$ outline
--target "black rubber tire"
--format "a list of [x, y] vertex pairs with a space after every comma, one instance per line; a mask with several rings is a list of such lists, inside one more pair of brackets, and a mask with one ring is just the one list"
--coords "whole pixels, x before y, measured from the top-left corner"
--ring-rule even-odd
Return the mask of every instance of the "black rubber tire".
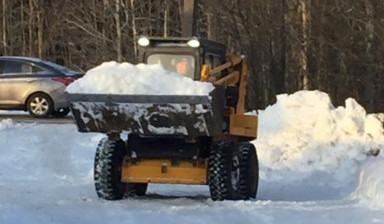
[[208, 163], [208, 172], [209, 186], [212, 200], [216, 201], [227, 200], [247, 200], [251, 197], [255, 198], [258, 184], [258, 164], [256, 151], [253, 145], [247, 142], [243, 143], [240, 143], [220, 141], [212, 144], [211, 152]]
[[230, 169], [229, 165], [230, 159], [230, 153], [231, 147], [229, 142], [219, 141], [212, 143], [210, 155], [208, 161], [208, 178], [210, 193], [212, 200], [216, 201], [220, 201], [226, 199], [228, 199], [229, 195], [230, 185]]
[[103, 138], [99, 143], [96, 152], [94, 164], [94, 176], [95, 188], [98, 196], [103, 199], [110, 200], [115, 200], [122, 199], [125, 195], [128, 185], [125, 183], [121, 182], [121, 170], [123, 159], [126, 153], [125, 144], [123, 140], [112, 141], [107, 138]]
[[53, 102], [51, 98], [46, 94], [42, 93], [35, 93], [30, 96], [27, 101], [26, 106], [26, 107], [29, 112], [31, 116], [38, 118], [45, 118], [47, 117], [52, 113], [53, 109]]
[[245, 188], [246, 188], [246, 182], [244, 173], [246, 172], [245, 168], [244, 159], [238, 143], [234, 142], [232, 143], [231, 144], [231, 149], [229, 163], [229, 169], [230, 171], [229, 176], [230, 182], [230, 186], [228, 190], [228, 197], [225, 199], [238, 200], [244, 200], [248, 199]]
[[252, 198], [256, 198], [258, 188], [259, 176], [259, 170], [257, 152], [255, 146], [251, 143], [247, 142], [239, 143], [239, 149], [241, 157], [240, 160], [240, 164], [242, 168], [241, 175], [242, 184], [241, 195], [246, 199]]
[[67, 108], [61, 108], [58, 110], [53, 110], [51, 114], [52, 114], [53, 117], [60, 118], [64, 117], [69, 114], [70, 110], [70, 109], [66, 107]]

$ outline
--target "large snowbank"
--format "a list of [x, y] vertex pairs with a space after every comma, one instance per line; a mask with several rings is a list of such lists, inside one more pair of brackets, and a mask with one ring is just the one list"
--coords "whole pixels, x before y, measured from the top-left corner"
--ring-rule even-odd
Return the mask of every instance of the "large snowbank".
[[142, 94], [151, 95], [207, 95], [215, 88], [211, 83], [195, 81], [189, 78], [173, 72], [165, 70], [161, 65], [151, 65], [141, 64], [135, 65], [128, 63], [106, 62], [99, 66], [87, 71], [84, 77], [69, 85], [66, 89], [67, 92], [72, 93], [110, 94], [131, 94], [138, 95]]
[[370, 205], [374, 207], [383, 209], [384, 207], [384, 160], [383, 158], [375, 158], [364, 164], [361, 170], [360, 177], [359, 185], [356, 191], [354, 192], [353, 197], [357, 199], [362, 199], [367, 201]]
[[[341, 198], [349, 195], [356, 188], [361, 165], [370, 155], [377, 154], [379, 150], [384, 148], [384, 132], [382, 124], [378, 118], [371, 114], [367, 115], [364, 109], [354, 99], [347, 99], [344, 107], [334, 108], [327, 94], [317, 91], [301, 91], [291, 95], [284, 94], [277, 97], [277, 103], [259, 112], [259, 134], [258, 139], [255, 143], [259, 154], [261, 185], [261, 191], [264, 197], [285, 200], [307, 200], [328, 197], [328, 199]], [[282, 181], [286, 182], [275, 192], [270, 190], [272, 186]]]

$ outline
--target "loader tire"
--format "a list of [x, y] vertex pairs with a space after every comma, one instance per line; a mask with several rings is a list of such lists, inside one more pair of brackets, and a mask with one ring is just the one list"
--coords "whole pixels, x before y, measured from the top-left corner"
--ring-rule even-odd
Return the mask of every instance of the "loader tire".
[[127, 187], [128, 187], [126, 183], [121, 182], [121, 172], [122, 162], [126, 152], [125, 145], [123, 140], [112, 141], [107, 138], [103, 138], [99, 143], [96, 152], [94, 164], [94, 174], [95, 188], [98, 196], [103, 199], [110, 200], [115, 200], [122, 199], [126, 192]]
[[256, 152], [254, 146], [248, 142], [244, 143], [238, 143], [221, 141], [219, 142], [213, 142], [211, 152], [209, 159], [208, 166], [208, 172], [209, 186], [212, 200], [216, 201], [227, 200], [245, 200], [256, 196], [258, 181], [258, 168]]
[[209, 187], [212, 200], [216, 201], [220, 201], [226, 199], [228, 199], [231, 186], [230, 175], [230, 166], [229, 168], [230, 160], [230, 154], [231, 146], [230, 142], [220, 141], [212, 143], [210, 155], [208, 161], [208, 173]]
[[241, 194], [244, 199], [255, 198], [257, 193], [259, 177], [259, 172], [257, 152], [255, 146], [248, 142], [239, 143], [239, 149], [241, 157], [240, 161], [241, 167], [241, 175], [240, 179], [242, 179]]

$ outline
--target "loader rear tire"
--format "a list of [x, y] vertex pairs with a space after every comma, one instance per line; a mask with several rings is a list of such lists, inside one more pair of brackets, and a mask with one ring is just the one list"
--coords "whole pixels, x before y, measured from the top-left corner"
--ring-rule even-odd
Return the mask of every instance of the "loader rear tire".
[[103, 138], [99, 143], [96, 152], [94, 164], [94, 174], [95, 188], [98, 196], [103, 199], [110, 200], [115, 200], [122, 199], [126, 192], [127, 187], [128, 187], [126, 183], [121, 182], [121, 172], [122, 162], [126, 152], [125, 145], [123, 140], [112, 141], [107, 138]]
[[249, 198], [248, 194], [246, 190], [247, 181], [245, 179], [246, 174], [243, 156], [238, 143], [233, 142], [219, 141], [212, 144], [211, 154], [210, 155], [208, 165], [209, 172], [208, 176], [209, 180], [209, 186], [212, 200], [243, 200]]
[[220, 141], [213, 143], [208, 163], [208, 172], [209, 186], [212, 200], [216, 201], [227, 200], [246, 200], [251, 197], [255, 198], [258, 184], [258, 164], [256, 151], [253, 145], [247, 142], [240, 143]]
[[242, 185], [241, 189], [244, 199], [255, 198], [257, 193], [259, 177], [259, 172], [257, 152], [255, 147], [252, 143], [246, 142], [241, 142], [243, 143], [239, 143], [239, 149], [241, 156], [240, 162], [242, 171], [241, 172]]
[[212, 200], [217, 201], [221, 201], [228, 198], [229, 194], [230, 187], [230, 169], [229, 171], [230, 153], [231, 148], [230, 146], [230, 142], [218, 141], [212, 143], [210, 155], [208, 161], [208, 179], [210, 192]]

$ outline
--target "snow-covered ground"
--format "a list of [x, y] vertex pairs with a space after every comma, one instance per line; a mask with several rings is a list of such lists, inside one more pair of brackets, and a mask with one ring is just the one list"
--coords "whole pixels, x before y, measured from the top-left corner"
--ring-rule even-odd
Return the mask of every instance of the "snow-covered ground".
[[352, 99], [346, 100], [346, 107], [333, 108], [327, 95], [317, 91], [307, 92], [303, 91], [292, 95], [280, 95], [276, 104], [259, 113], [259, 139], [254, 143], [258, 149], [260, 168], [260, 183], [257, 201], [231, 201], [215, 202], [210, 199], [207, 186], [161, 185], [150, 185], [148, 196], [117, 201], [105, 201], [97, 198], [93, 184], [93, 159], [96, 146], [103, 135], [95, 133], [78, 133], [74, 125], [28, 124], [18, 123], [9, 119], [0, 120], [0, 224], [27, 223], [33, 224], [48, 223], [179, 223], [348, 223], [384, 223], [384, 159], [382, 150], [384, 149], [384, 136], [382, 124], [374, 115], [367, 115], [362, 107]]
[[15, 115], [25, 115], [29, 114], [29, 113], [25, 111], [13, 110], [0, 110], [0, 116], [1, 114], [8, 115], [6, 114]]

